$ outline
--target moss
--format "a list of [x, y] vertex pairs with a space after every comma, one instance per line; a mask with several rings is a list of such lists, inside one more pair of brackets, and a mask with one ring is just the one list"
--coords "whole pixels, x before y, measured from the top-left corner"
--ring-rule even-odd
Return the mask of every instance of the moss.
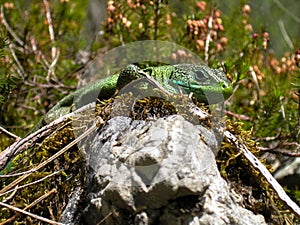
[[[53, 193], [43, 200], [39, 202], [27, 211], [58, 221], [65, 206], [74, 187], [79, 185], [83, 185], [85, 170], [83, 166], [83, 158], [79, 149], [75, 146], [70, 149], [67, 152], [36, 172], [33, 173], [17, 185], [28, 185], [22, 188], [10, 197], [11, 192], [8, 193], [0, 197], [1, 201], [6, 200], [10, 204], [20, 208], [23, 208], [35, 201], [42, 196], [51, 191]], [[44, 161], [71, 142], [75, 138], [71, 124], [67, 124], [57, 129], [54, 133], [43, 140], [39, 146], [31, 148], [20, 154], [12, 160], [13, 167], [10, 168], [10, 172], [6, 171], [2, 171], [3, 173], [10, 174], [25, 172], [33, 168], [37, 165]], [[37, 224], [34, 219], [21, 215], [14, 219], [14, 224]], [[0, 217], [3, 221], [15, 215], [15, 212], [2, 207], [0, 213]], [[1, 189], [9, 184], [19, 177], [18, 177], [1, 178], [0, 185]], [[41, 180], [38, 183], [28, 184]], [[45, 179], [46, 175], [49, 177]]]
[[[289, 212], [279, 199], [277, 195], [266, 180], [261, 173], [257, 171], [238, 149], [225, 139], [222, 145], [221, 151], [219, 151], [217, 158], [218, 166], [222, 176], [229, 184], [234, 191], [235, 192], [243, 196], [241, 203], [244, 206], [255, 213], [264, 215], [266, 222], [273, 224], [284, 224], [285, 219], [289, 219], [291, 221], [295, 220], [294, 215]], [[227, 120], [227, 130], [234, 134], [242, 144], [243, 143], [258, 159], [262, 154], [258, 148], [258, 143], [252, 139], [252, 131], [242, 129], [243, 123]], [[265, 160], [260, 161], [271, 171], [271, 166], [266, 163]]]

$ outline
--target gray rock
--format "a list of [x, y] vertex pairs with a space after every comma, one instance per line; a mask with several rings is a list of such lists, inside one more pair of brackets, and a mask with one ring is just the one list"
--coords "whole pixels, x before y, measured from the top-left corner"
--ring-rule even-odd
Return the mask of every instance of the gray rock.
[[[263, 217], [243, 208], [239, 203], [235, 194], [230, 192], [226, 182], [220, 176], [211, 146], [217, 146], [212, 137], [213, 132], [202, 132], [208, 129], [199, 125], [195, 126], [185, 120], [180, 116], [174, 115], [163, 119], [159, 119], [153, 122], [134, 121], [126, 117], [116, 117], [110, 120], [106, 126], [95, 136], [87, 155], [87, 161], [90, 168], [87, 191], [88, 201], [83, 213], [82, 223], [91, 225], [98, 224], [134, 224], [138, 225], [149, 224], [188, 224], [192, 225], [201, 224], [212, 224], [216, 225], [227, 224], [266, 224]], [[208, 146], [204, 140], [210, 140]]]

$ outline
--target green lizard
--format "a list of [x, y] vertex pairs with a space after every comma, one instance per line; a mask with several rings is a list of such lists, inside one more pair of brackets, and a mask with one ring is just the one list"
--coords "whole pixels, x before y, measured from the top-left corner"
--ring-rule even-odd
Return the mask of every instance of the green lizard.
[[[228, 98], [232, 93], [233, 88], [230, 82], [222, 71], [216, 69], [212, 69], [204, 65], [183, 64], [173, 65], [165, 65], [153, 67], [146, 67], [142, 69], [138, 65], [130, 64], [119, 73], [98, 81], [89, 86], [81, 88], [65, 97], [55, 105], [33, 129], [31, 132], [35, 131], [45, 123], [48, 124], [59, 117], [71, 112], [73, 104], [82, 106], [96, 100], [97, 95], [99, 99], [108, 99], [114, 95], [116, 91], [121, 89], [132, 81], [141, 78], [145, 78], [147, 75], [154, 79], [164, 89], [170, 93], [178, 94], [179, 93], [192, 94], [196, 97], [198, 101], [208, 104], [216, 103]], [[4, 173], [4, 169], [0, 174]]]
[[68, 95], [55, 105], [45, 116], [45, 122], [47, 123], [61, 116], [70, 112], [72, 104], [79, 105], [77, 104], [83, 105], [97, 100], [92, 97], [98, 96], [99, 99], [107, 99], [113, 96], [116, 91], [122, 89], [127, 84], [134, 80], [141, 78], [145, 78], [145, 74], [147, 74], [154, 79], [166, 90], [171, 93], [181, 93], [192, 94], [200, 102], [211, 104], [217, 103], [229, 97], [232, 93], [232, 85], [223, 72], [217, 69], [212, 69], [204, 65], [183, 64], [171, 65], [166, 65], [154, 67], [147, 67], [143, 69], [134, 64], [130, 64], [119, 73], [98, 81], [91, 85], [78, 90]]

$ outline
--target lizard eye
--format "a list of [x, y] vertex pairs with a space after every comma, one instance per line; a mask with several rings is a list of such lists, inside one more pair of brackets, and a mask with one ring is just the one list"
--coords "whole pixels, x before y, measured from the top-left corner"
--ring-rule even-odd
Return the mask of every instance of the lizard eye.
[[204, 71], [198, 70], [196, 71], [195, 72], [195, 77], [196, 81], [201, 82], [205, 82], [206, 81], [206, 77], [204, 73], [202, 72]]
[[224, 82], [223, 84], [222, 82], [222, 88], [225, 89], [229, 87], [229, 85]]

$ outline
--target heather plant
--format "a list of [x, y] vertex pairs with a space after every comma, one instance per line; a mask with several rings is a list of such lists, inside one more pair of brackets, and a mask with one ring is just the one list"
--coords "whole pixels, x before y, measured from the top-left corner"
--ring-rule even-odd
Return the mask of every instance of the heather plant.
[[0, 108], [1, 112], [0, 119], [0, 123], [18, 135], [23, 136], [46, 111], [53, 106], [58, 99], [69, 92], [75, 89], [76, 79], [77, 74], [73, 72], [82, 67], [75, 61], [75, 55], [80, 47], [84, 45], [84, 41], [80, 39], [81, 28], [84, 20], [85, 12], [79, 9], [87, 3], [86, 1], [81, 1], [77, 3], [72, 3], [68, 1], [31, 1], [30, 4], [26, 1], [17, 1], [13, 2], [5, 1], [0, 1], [0, 17], [1, 21], [0, 26], [0, 47], [1, 51], [0, 66], [1, 66], [0, 73], [1, 78], [0, 85], [1, 92], [0, 97]]
[[[266, 27], [262, 27], [258, 30], [254, 30], [251, 21], [251, 7], [243, 1], [228, 14], [224, 14], [216, 3], [201, 1], [185, 1], [182, 11], [178, 9], [178, 0], [171, 3], [167, 1], [107, 1], [107, 20], [103, 23], [104, 29], [103, 35], [98, 38], [99, 42], [106, 42], [109, 49], [122, 44], [140, 40], [163, 40], [175, 42], [194, 51], [210, 66], [223, 68], [233, 82], [236, 91], [228, 103], [228, 114], [234, 119], [243, 121], [246, 129], [253, 128], [253, 135], [260, 139], [270, 136], [274, 136], [278, 139], [290, 142], [296, 141], [299, 137], [297, 130], [299, 119], [297, 89], [299, 69], [299, 54], [293, 50], [281, 56], [269, 50], [269, 45], [274, 37], [270, 37]], [[72, 3], [68, 1], [43, 2], [28, 4], [20, 2], [14, 4], [4, 1], [1, 5], [1, 84], [1, 111], [6, 112], [1, 115], [0, 121], [8, 127], [12, 126], [25, 127], [28, 131], [36, 120], [40, 116], [53, 106], [58, 99], [74, 89], [78, 75], [73, 72], [80, 68], [75, 56], [85, 41], [80, 38], [85, 14], [84, 10], [78, 10], [87, 3]], [[188, 57], [184, 52], [174, 52], [174, 59]], [[15, 129], [16, 133], [22, 136], [23, 130]], [[267, 148], [272, 143], [265, 143]], [[293, 145], [288, 148], [298, 148]]]
[[[131, 0], [107, 1], [107, 18], [103, 23], [103, 30], [92, 44], [91, 57], [98, 54], [101, 47], [105, 47], [103, 51], [134, 41], [151, 40], [160, 40], [174, 42], [189, 49], [201, 57], [204, 63], [212, 67], [224, 69], [234, 86], [234, 93], [225, 103], [227, 117], [231, 120], [230, 125], [238, 132], [248, 137], [246, 141], [256, 146], [251, 138], [260, 143], [261, 151], [255, 153], [259, 155], [265, 151], [293, 156], [298, 156], [300, 131], [300, 77], [299, 73], [300, 53], [297, 49], [297, 40], [292, 40], [293, 48], [285, 54], [279, 54], [271, 49], [272, 41], [278, 37], [270, 35], [268, 26], [254, 26], [251, 6], [247, 1], [241, 0], [233, 6], [233, 1], [228, 2], [230, 10], [225, 12], [218, 1], [196, 1], [192, 0], [180, 1], [155, 0], [151, 1]], [[40, 117], [60, 99], [75, 89], [85, 67], [77, 60], [76, 55], [81, 49], [85, 49], [90, 40], [84, 40], [82, 33], [86, 15], [86, 8], [88, 1], [49, 0], [37, 1], [11, 1], [0, 0], [0, 124], [15, 135], [3, 131], [0, 137], [1, 149], [28, 132]], [[184, 52], [178, 51], [173, 53], [174, 62], [190, 57]], [[74, 154], [75, 162], [80, 157]], [[32, 160], [28, 156], [21, 160]], [[56, 144], [52, 139], [48, 143]], [[284, 149], [284, 151], [274, 151], [277, 149]], [[41, 153], [39, 157], [47, 157]], [[30, 154], [35, 155], [34, 149]]]
[[[135, 40], [155, 39], [173, 41], [178, 43], [194, 51], [209, 65], [225, 69], [229, 77], [233, 80], [236, 90], [228, 105], [229, 113], [234, 119], [243, 120], [246, 129], [253, 128], [253, 134], [258, 138], [270, 136], [277, 136], [282, 139], [294, 141], [299, 137], [294, 133], [298, 121], [297, 102], [293, 98], [292, 92], [293, 88], [291, 84], [294, 76], [298, 73], [299, 68], [296, 64], [294, 49], [282, 56], [277, 55], [276, 52], [269, 51], [269, 46], [272, 40], [268, 31], [268, 27], [261, 26], [258, 30], [254, 30], [251, 21], [251, 6], [243, 1], [227, 14], [223, 14], [216, 3], [201, 1], [185, 1], [182, 5], [188, 5], [186, 11], [176, 11], [176, 0], [173, 4], [166, 1], [109, 1], [107, 7], [108, 17], [105, 23], [105, 37], [112, 47], [113, 46]], [[179, 52], [173, 57], [186, 57], [183, 53]]]
[[[227, 14], [224, 14], [218, 4], [204, 1], [186, 1], [181, 4], [177, 1], [107, 1], [107, 18], [104, 24], [104, 33], [97, 40], [106, 44], [109, 49], [122, 44], [140, 40], [162, 40], [175, 42], [194, 51], [210, 66], [223, 68], [235, 85], [236, 91], [230, 101], [229, 110], [234, 117], [238, 119], [244, 118], [246, 129], [253, 127], [255, 137], [275, 135], [283, 132], [285, 137], [295, 140], [294, 130], [298, 119], [297, 106], [294, 102], [291, 82], [298, 68], [295, 63], [294, 51], [281, 56], [268, 52], [269, 44], [272, 39], [265, 27], [254, 31], [251, 22], [251, 7], [243, 1]], [[2, 109], [8, 113], [10, 117], [4, 115], [0, 118], [2, 123], [10, 126], [18, 124], [30, 128], [36, 119], [55, 104], [60, 97], [74, 89], [78, 75], [72, 72], [80, 67], [75, 58], [76, 53], [85, 45], [85, 40], [81, 39], [81, 35], [85, 12], [79, 9], [88, 3], [72, 3], [68, 1], [43, 2], [28, 4], [20, 2], [15, 4], [4, 1], [1, 7], [2, 22], [0, 27], [5, 40], [1, 46], [2, 52], [6, 52], [1, 61], [2, 90], [1, 95]], [[187, 57], [184, 52], [175, 52], [173, 58], [182, 58]], [[99, 44], [95, 43], [93, 50], [97, 51]], [[22, 92], [22, 99], [16, 96]]]

